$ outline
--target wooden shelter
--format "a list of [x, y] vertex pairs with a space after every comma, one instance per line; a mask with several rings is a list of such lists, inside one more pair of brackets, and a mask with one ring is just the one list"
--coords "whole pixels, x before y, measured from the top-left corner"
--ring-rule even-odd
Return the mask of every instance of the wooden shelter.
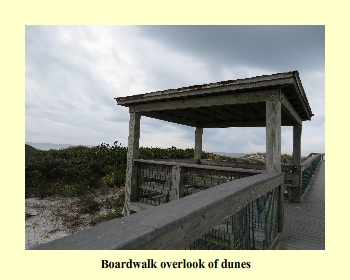
[[129, 108], [130, 116], [128, 146], [128, 155], [126, 185], [126, 199], [134, 200], [133, 188], [136, 184], [136, 171], [132, 161], [138, 158], [140, 131], [140, 117], [144, 116], [175, 123], [195, 127], [195, 149], [194, 158], [200, 158], [202, 150], [202, 136], [204, 128], [243, 127], [266, 127], [266, 171], [271, 172], [281, 172], [281, 126], [293, 126], [293, 165], [300, 165], [301, 155], [301, 143], [302, 121], [310, 120], [313, 115], [303, 88], [298, 71], [287, 72], [242, 79], [232, 80], [154, 92], [144, 94], [115, 98], [118, 104]]

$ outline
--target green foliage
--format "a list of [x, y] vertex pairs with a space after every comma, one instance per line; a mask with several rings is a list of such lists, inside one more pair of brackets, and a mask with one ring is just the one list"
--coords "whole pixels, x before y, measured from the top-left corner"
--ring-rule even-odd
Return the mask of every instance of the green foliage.
[[[64, 149], [44, 151], [36, 149], [28, 145], [25, 145], [25, 175], [26, 197], [33, 196], [37, 196], [44, 197], [56, 194], [60, 194], [66, 196], [74, 196], [84, 192], [88, 188], [95, 187], [102, 183], [111, 187], [124, 185], [125, 179], [127, 156], [127, 148], [121, 146], [116, 140], [112, 146], [105, 143], [91, 148], [83, 146], [68, 147]], [[165, 149], [157, 147], [153, 148], [141, 147], [139, 151], [139, 158], [146, 159], [188, 159], [193, 158], [194, 153], [194, 149], [180, 149], [173, 147]], [[210, 154], [203, 152], [201, 157], [205, 158]]]
[[[105, 168], [109, 167], [112, 170], [118, 170], [125, 174], [126, 164], [127, 148], [119, 146], [117, 140], [113, 146], [103, 143], [101, 145], [91, 148], [83, 146], [71, 147], [65, 149], [44, 151], [38, 150], [26, 144], [25, 164], [26, 196], [38, 196], [43, 197], [55, 194], [62, 194], [66, 196], [71, 196], [83, 191], [85, 188], [97, 186], [103, 176], [108, 175]], [[116, 180], [120, 185], [120, 175]]]

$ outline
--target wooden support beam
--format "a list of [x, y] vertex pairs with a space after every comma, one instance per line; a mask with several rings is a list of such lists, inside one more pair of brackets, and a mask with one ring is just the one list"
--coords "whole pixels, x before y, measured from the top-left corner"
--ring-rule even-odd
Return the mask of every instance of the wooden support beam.
[[205, 116], [202, 119], [203, 122], [205, 120], [209, 122], [213, 122], [222, 121], [222, 119], [220, 118], [212, 112], [206, 110], [202, 108], [195, 108], [191, 109], [195, 112], [194, 115], [196, 115], [198, 117]]
[[[293, 128], [293, 148], [292, 161], [292, 165], [295, 166], [300, 167], [301, 161], [301, 144], [302, 126], [300, 125], [294, 125]], [[302, 190], [302, 172], [300, 168], [297, 168], [295, 172], [293, 172], [295, 178], [294, 181], [294, 186], [291, 190], [291, 196], [290, 201], [299, 203], [301, 202]]]
[[192, 127], [196, 125], [196, 123], [192, 121], [185, 117], [169, 115], [170, 114], [161, 114], [157, 112], [153, 111], [154, 112], [148, 112], [141, 114], [144, 116], [166, 121], [173, 123], [181, 124], [183, 125], [192, 126]]
[[243, 119], [242, 116], [237, 114], [238, 113], [235, 113], [234, 109], [233, 109], [229, 106], [223, 106], [219, 108], [222, 108], [223, 113], [227, 114], [228, 115], [233, 119], [240, 121], [244, 120]]
[[[267, 101], [266, 104], [266, 172], [281, 172], [281, 102], [277, 100], [275, 101]], [[284, 187], [282, 183], [278, 189], [278, 232], [281, 233], [283, 232], [284, 222]]]
[[296, 124], [301, 125], [302, 125], [302, 120], [301, 118], [289, 101], [281, 91], [280, 95], [280, 99], [282, 104], [282, 109], [294, 120]]
[[251, 103], [251, 104], [248, 105], [252, 107], [255, 109], [256, 112], [257, 110], [258, 114], [263, 116], [265, 115], [265, 111], [260, 108], [258, 108], [260, 107], [256, 104]]
[[200, 159], [201, 158], [202, 150], [202, 143], [203, 127], [201, 127], [197, 126], [195, 132], [195, 143], [194, 158]]
[[293, 148], [292, 161], [292, 165], [299, 166], [300, 166], [301, 162], [301, 144], [302, 126], [300, 125], [294, 125], [293, 128]]
[[239, 109], [236, 105], [233, 110], [236, 113], [240, 115], [244, 118], [247, 118], [253, 121], [255, 121], [255, 120], [251, 115], [246, 113], [243, 108], [243, 110]]
[[266, 171], [271, 172], [281, 172], [281, 102], [278, 100], [274, 101], [267, 101], [266, 104]]
[[215, 111], [211, 109], [204, 107], [200, 107], [202, 108], [195, 108], [194, 110], [198, 112], [202, 113], [213, 118], [213, 121], [220, 121], [228, 119], [226, 118], [228, 117], [223, 117]]
[[172, 185], [169, 198], [169, 202], [172, 201], [176, 200], [182, 197], [183, 197], [184, 193], [185, 179], [185, 167], [177, 166], [173, 166], [172, 169]]
[[183, 109], [187, 108], [204, 107], [239, 104], [262, 102], [272, 100], [279, 100], [279, 90], [277, 89], [275, 90], [271, 90], [242, 93], [238, 93], [223, 95], [217, 95], [183, 100], [163, 101], [151, 103], [147, 103], [136, 105], [132, 105], [128, 108], [130, 112], [145, 112], [165, 110]]
[[139, 191], [137, 187], [137, 167], [134, 165], [133, 160], [138, 158], [139, 154], [139, 149], [140, 127], [140, 119], [141, 117], [139, 113], [130, 113], [129, 130], [128, 144], [127, 161], [126, 179], [125, 190], [124, 216], [130, 215], [130, 202], [137, 200], [139, 195]]
[[246, 104], [244, 105], [245, 109], [245, 115], [252, 120], [255, 121], [256, 119], [257, 118], [255, 113], [250, 109], [249, 104]]
[[227, 121], [211, 123], [212, 122], [204, 122], [201, 124], [203, 128], [216, 128], [235, 127], [265, 127], [266, 125], [266, 124], [265, 120], [260, 120], [256, 121], [246, 121], [242, 122], [236, 121], [231, 121], [227, 122]]

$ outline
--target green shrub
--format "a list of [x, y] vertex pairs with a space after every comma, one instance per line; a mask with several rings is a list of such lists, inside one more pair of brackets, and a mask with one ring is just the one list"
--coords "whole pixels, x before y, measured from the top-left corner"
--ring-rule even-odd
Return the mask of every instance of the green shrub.
[[[116, 140], [112, 146], [105, 143], [91, 148], [83, 146], [69, 147], [64, 149], [44, 151], [36, 149], [28, 145], [25, 145], [25, 191], [26, 197], [33, 196], [38, 196], [43, 197], [58, 194], [66, 196], [73, 196], [83, 192], [89, 188], [98, 187], [102, 180], [105, 185], [111, 187], [124, 185], [125, 179], [127, 156], [127, 148], [122, 146]], [[180, 149], [173, 147], [165, 149], [157, 147], [153, 148], [141, 147], [139, 150], [139, 158], [148, 159], [191, 159], [194, 155], [194, 149]], [[202, 151], [202, 158], [207, 158], [212, 155]]]

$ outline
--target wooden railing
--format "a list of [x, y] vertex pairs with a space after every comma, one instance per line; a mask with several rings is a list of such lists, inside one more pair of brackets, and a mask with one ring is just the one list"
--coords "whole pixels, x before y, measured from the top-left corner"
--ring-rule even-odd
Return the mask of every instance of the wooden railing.
[[[218, 247], [207, 248], [208, 244], [220, 244], [219, 249], [273, 249], [277, 244], [283, 229], [283, 194], [282, 185], [284, 181], [284, 173], [262, 173], [228, 182], [171, 202], [147, 209], [138, 213], [110, 221], [70, 235], [32, 248], [34, 250], [79, 250], [86, 249], [95, 250], [164, 249], [197, 249], [199, 243], [204, 243], [204, 249], [214, 249]], [[222, 224], [226, 226], [228, 239], [217, 234], [210, 236], [210, 232], [217, 232], [218, 228]], [[254, 210], [254, 205], [261, 205], [265, 206]], [[231, 220], [232, 228], [228, 227]]]
[[166, 203], [221, 184], [230, 181], [267, 172], [263, 170], [257, 170], [238, 168], [216, 166], [202, 165], [197, 164], [192, 160], [163, 161], [161, 160], [134, 160], [134, 164], [137, 168], [137, 186], [138, 200], [147, 203], [155, 205]]
[[[320, 160], [324, 160], [325, 154], [317, 153], [313, 153], [308, 156], [308, 158], [299, 165], [301, 166], [297, 166], [282, 164], [281, 169], [285, 174], [285, 180], [284, 182], [285, 192], [288, 198], [292, 202], [301, 202], [304, 193], [308, 186], [311, 181], [315, 171], [319, 165]], [[199, 160], [198, 164], [205, 165], [216, 166], [220, 166], [251, 169], [258, 170], [262, 170], [266, 169], [265, 164], [256, 163], [236, 162], [225, 161], [209, 160]]]

